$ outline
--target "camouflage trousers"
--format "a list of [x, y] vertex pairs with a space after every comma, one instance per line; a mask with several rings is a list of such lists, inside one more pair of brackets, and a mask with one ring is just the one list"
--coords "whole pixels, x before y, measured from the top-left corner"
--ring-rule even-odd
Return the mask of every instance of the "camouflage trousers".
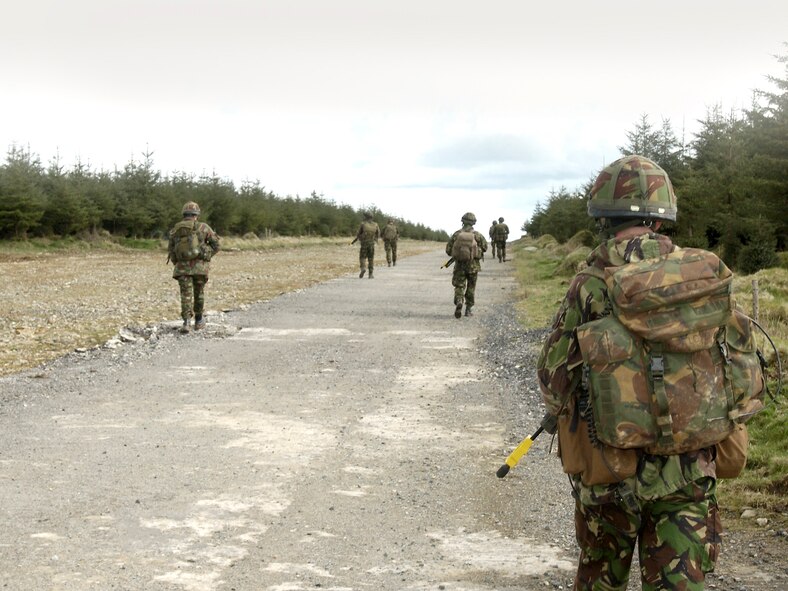
[[384, 245], [386, 256], [387, 263], [390, 265], [393, 263], [396, 264], [397, 258], [397, 240], [384, 240]]
[[494, 252], [493, 256], [495, 257], [495, 253], [497, 252], [497, 257], [500, 262], [506, 260], [506, 240], [501, 240], [503, 241], [498, 241], [494, 242]]
[[472, 307], [475, 303], [475, 289], [477, 281], [477, 272], [469, 270], [467, 266], [456, 262], [452, 277], [452, 284], [454, 287], [454, 304], [456, 305], [465, 303], [467, 307]]
[[183, 320], [189, 320], [193, 315], [196, 317], [202, 317], [204, 310], [204, 287], [209, 278], [204, 275], [184, 275], [176, 278], [178, 281], [180, 290], [181, 312], [181, 316]]
[[359, 262], [360, 270], [365, 270], [368, 266], [370, 273], [374, 270], [374, 265], [375, 243], [373, 242], [367, 244], [362, 243], [359, 250]]
[[605, 494], [592, 494], [592, 487], [580, 487], [576, 493], [575, 523], [577, 539], [581, 551], [574, 591], [626, 591], [634, 549], [637, 543], [643, 591], [703, 591], [705, 574], [712, 571], [718, 555], [722, 530], [716, 499], [716, 481], [709, 477], [703, 477], [670, 494], [650, 501], [638, 498], [626, 488], [611, 486]]
[[491, 239], [490, 246], [491, 244], [491, 250], [493, 259], [497, 258], [496, 257], [496, 243], [495, 241]]

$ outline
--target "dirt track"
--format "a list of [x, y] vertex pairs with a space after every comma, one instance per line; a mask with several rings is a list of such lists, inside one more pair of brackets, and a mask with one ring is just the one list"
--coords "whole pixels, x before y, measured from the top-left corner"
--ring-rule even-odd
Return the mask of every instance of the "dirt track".
[[[177, 335], [177, 321], [161, 325], [147, 340], [74, 353], [45, 367], [0, 378], [0, 583], [7, 589], [97, 590], [284, 591], [334, 589], [498, 591], [569, 588], [575, 557], [569, 489], [557, 462], [541, 438], [521, 465], [502, 481], [493, 474], [521, 434], [533, 432], [541, 412], [531, 370], [541, 335], [517, 330], [510, 312], [515, 286], [506, 264], [486, 263], [479, 280], [477, 315], [454, 320], [449, 273], [437, 269], [445, 257], [439, 249], [378, 270], [374, 280], [360, 279], [353, 273], [234, 312], [212, 311], [205, 333]], [[758, 557], [727, 548], [710, 588], [761, 591], [785, 589], [784, 563], [759, 568], [766, 549], [756, 546]]]

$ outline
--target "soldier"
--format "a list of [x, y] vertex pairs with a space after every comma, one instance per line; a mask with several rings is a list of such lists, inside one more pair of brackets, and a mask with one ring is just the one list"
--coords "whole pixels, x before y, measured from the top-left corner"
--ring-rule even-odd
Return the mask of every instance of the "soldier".
[[364, 219], [359, 228], [354, 242], [358, 240], [360, 244], [359, 257], [359, 261], [360, 269], [359, 278], [363, 278], [368, 264], [369, 272], [368, 278], [373, 279], [375, 245], [380, 237], [380, 229], [377, 223], [373, 221], [373, 214], [367, 211], [364, 215]]
[[188, 333], [190, 320], [194, 315], [194, 330], [202, 330], [205, 326], [204, 313], [204, 287], [207, 282], [211, 258], [220, 250], [219, 236], [206, 224], [197, 220], [201, 212], [196, 202], [187, 202], [182, 209], [183, 219], [175, 225], [170, 232], [168, 246], [168, 262], [172, 261], [174, 265], [173, 278], [178, 281], [180, 290], [182, 325], [180, 332]]
[[473, 226], [476, 222], [476, 217], [473, 213], [469, 212], [461, 217], [463, 227], [452, 235], [446, 246], [446, 253], [451, 256], [454, 261], [454, 268], [452, 278], [454, 289], [455, 318], [461, 318], [463, 303], [465, 303], [465, 316], [472, 316], [472, 308], [475, 303], [475, 290], [477, 279], [477, 275], [481, 268], [480, 260], [487, 249], [487, 242], [482, 234], [474, 230]]
[[496, 257], [496, 253], [495, 232], [495, 228], [498, 223], [497, 220], [494, 219], [490, 228], [489, 233], [491, 248], [492, 255], [494, 260]]
[[[619, 449], [600, 443], [592, 444], [588, 435], [597, 428], [584, 410], [587, 400], [576, 327], [609, 313], [606, 282], [597, 275], [583, 271], [574, 278], [557, 313], [536, 367], [544, 402], [550, 415], [558, 417], [559, 451], [565, 472], [569, 473], [575, 500], [575, 526], [580, 555], [574, 590], [626, 590], [634, 548], [638, 544], [643, 591], [683, 589], [689, 591], [703, 590], [705, 573], [712, 571], [719, 550], [721, 527], [716, 499], [716, 469], [711, 447], [672, 455], [652, 455], [641, 449]], [[635, 155], [622, 158], [602, 170], [589, 194], [588, 213], [597, 220], [603, 232], [603, 243], [588, 256], [589, 266], [604, 269], [664, 255], [677, 249], [667, 237], [656, 233], [664, 220], [676, 221], [676, 199], [668, 175], [652, 161]], [[605, 478], [590, 474], [593, 461], [598, 461]]]
[[494, 228], [494, 237], [495, 249], [500, 263], [506, 261], [506, 244], [509, 233], [508, 225], [504, 223], [504, 217], [499, 217], [498, 222]]
[[398, 229], [393, 219], [389, 218], [387, 224], [382, 231], [382, 235], [384, 242], [384, 246], [386, 254], [387, 263], [390, 268], [392, 265], [396, 266], [397, 258], [397, 243], [399, 234]]

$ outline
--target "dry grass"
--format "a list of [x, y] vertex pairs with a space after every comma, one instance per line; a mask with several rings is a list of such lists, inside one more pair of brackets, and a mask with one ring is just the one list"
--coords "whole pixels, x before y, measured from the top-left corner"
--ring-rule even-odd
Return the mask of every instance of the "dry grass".
[[[166, 250], [136, 250], [116, 248], [86, 250], [77, 246], [63, 251], [36, 252], [7, 249], [0, 250], [0, 302], [4, 303], [0, 323], [0, 375], [6, 375], [37, 366], [81, 347], [89, 348], [103, 343], [125, 326], [141, 326], [178, 319], [180, 315], [177, 283], [171, 277], [172, 267], [165, 264]], [[358, 248], [349, 246], [350, 239], [290, 239], [267, 240], [223, 240], [224, 250], [214, 259], [206, 294], [206, 309], [211, 310], [232, 310], [246, 304], [268, 300], [278, 295], [352, 272], [358, 269]], [[441, 247], [439, 243], [400, 240], [398, 256], [402, 258]], [[381, 243], [376, 252], [377, 265], [386, 260]]]

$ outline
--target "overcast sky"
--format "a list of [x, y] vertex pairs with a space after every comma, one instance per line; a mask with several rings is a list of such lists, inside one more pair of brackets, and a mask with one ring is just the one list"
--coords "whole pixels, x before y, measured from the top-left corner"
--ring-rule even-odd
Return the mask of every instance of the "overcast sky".
[[575, 189], [613, 160], [642, 113], [657, 127], [668, 117], [679, 135], [684, 127], [688, 139], [709, 108], [719, 103], [726, 111], [750, 106], [753, 89], [772, 89], [765, 76], [784, 77], [784, 69], [773, 56], [786, 53], [788, 6], [787, 1], [664, 0], [652, 3], [504, 0], [29, 0], [3, 3], [0, 13], [0, 147], [27, 146], [46, 164], [57, 154], [68, 169], [79, 159], [95, 170], [120, 168], [150, 149], [156, 168], [164, 172], [215, 173], [237, 184], [253, 179], [281, 196], [318, 194], [355, 207], [374, 204], [387, 213], [452, 232], [465, 211], [475, 211], [482, 231], [502, 215], [514, 233], [553, 188]]

